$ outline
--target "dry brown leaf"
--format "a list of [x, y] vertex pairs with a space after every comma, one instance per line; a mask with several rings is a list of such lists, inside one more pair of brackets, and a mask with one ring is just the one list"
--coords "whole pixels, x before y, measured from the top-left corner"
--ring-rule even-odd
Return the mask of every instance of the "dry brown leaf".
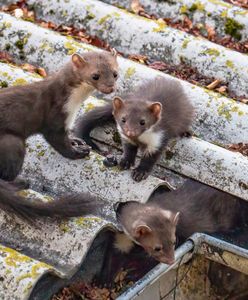
[[149, 57], [142, 55], [132, 54], [128, 56], [128, 60], [129, 59], [136, 61], [137, 61], [144, 64], [145, 63], [147, 62], [148, 58]]
[[211, 40], [216, 36], [216, 32], [215, 32], [214, 28], [206, 24], [205, 27], [206, 29], [208, 34], [208, 38]]
[[23, 70], [34, 73], [35, 71], [36, 73], [37, 68], [34, 66], [30, 64], [26, 63], [21, 66]]
[[153, 68], [154, 69], [162, 71], [167, 70], [167, 66], [166, 63], [165, 63], [161, 61], [156, 61], [154, 62], [150, 64], [149, 63], [149, 67]]
[[144, 9], [142, 5], [141, 5], [139, 0], [131, 0], [131, 7], [132, 11], [136, 14], [140, 14], [140, 13], [144, 12]]
[[213, 81], [213, 82], [206, 86], [208, 89], [212, 90], [216, 88], [221, 82], [221, 80], [217, 79]]
[[227, 146], [227, 149], [235, 152], [239, 152], [245, 156], [248, 156], [248, 143], [238, 143], [236, 144], [231, 144]]
[[227, 86], [222, 86], [218, 88], [216, 88], [216, 92], [217, 91], [220, 93], [225, 93], [227, 90]]
[[247, 104], [248, 104], [248, 99], [244, 98], [239, 100], [241, 101], [240, 102]]
[[183, 22], [184, 23], [182, 24], [187, 26], [187, 28], [192, 29], [193, 28], [193, 24], [191, 20], [186, 16], [184, 16]]
[[17, 18], [22, 18], [24, 15], [24, 13], [22, 9], [18, 8], [17, 7], [14, 11], [14, 16]]
[[6, 62], [12, 62], [13, 60], [11, 56], [5, 51], [0, 51], [0, 60]]
[[47, 74], [44, 68], [39, 67], [38, 69], [37, 67], [37, 73], [43, 77], [47, 77]]

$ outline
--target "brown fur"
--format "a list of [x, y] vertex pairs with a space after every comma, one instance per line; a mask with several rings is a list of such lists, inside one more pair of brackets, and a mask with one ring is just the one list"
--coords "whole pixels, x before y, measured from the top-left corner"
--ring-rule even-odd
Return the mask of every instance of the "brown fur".
[[[25, 154], [25, 140], [30, 136], [37, 133], [41, 133], [52, 147], [65, 157], [72, 159], [77, 159], [82, 158], [89, 154], [90, 149], [82, 140], [71, 137], [69, 128], [67, 127], [68, 117], [75, 114], [81, 102], [95, 90], [105, 93], [110, 93], [114, 90], [117, 77], [117, 66], [116, 55], [103, 52], [92, 52], [81, 56], [74, 54], [68, 64], [57, 73], [41, 81], [25, 85], [6, 88], [0, 91], [0, 179], [8, 181], [12, 181], [16, 179], [21, 170]], [[4, 207], [16, 205], [21, 212], [22, 207], [26, 210], [27, 202], [19, 196], [18, 204], [10, 199], [4, 191], [4, 182], [1, 180], [0, 197], [0, 202]], [[49, 203], [47, 207], [52, 207]], [[12, 192], [10, 195], [14, 197]]]
[[142, 149], [144, 154], [138, 167], [133, 170], [132, 177], [137, 181], [147, 178], [153, 167], [170, 138], [181, 136], [184, 132], [188, 131], [193, 117], [193, 108], [181, 85], [178, 81], [158, 77], [154, 79], [146, 82], [140, 86], [133, 93], [123, 96], [123, 99], [119, 97], [113, 98], [113, 106], [108, 104], [104, 107], [96, 108], [84, 116], [77, 125], [77, 135], [84, 139], [88, 143], [93, 146], [96, 146], [91, 140], [89, 134], [94, 127], [101, 126], [113, 120], [112, 111], [122, 140], [124, 154], [120, 162], [121, 169], [128, 169], [134, 165], [138, 148]]
[[[162, 262], [173, 261], [174, 253], [174, 243], [177, 235], [182, 242], [191, 235], [196, 232], [212, 233], [217, 232], [225, 232], [238, 226], [242, 226], [247, 220], [247, 212], [248, 206], [245, 202], [238, 198], [208, 186], [192, 180], [188, 180], [183, 186], [176, 190], [153, 195], [148, 203], [144, 204], [136, 202], [131, 202], [121, 203], [117, 208], [117, 218], [124, 229], [133, 240], [145, 248], [148, 253], [156, 259]], [[135, 237], [135, 229], [140, 222], [151, 230], [149, 231], [144, 230], [143, 239]], [[153, 250], [160, 244], [161, 251], [157, 252]]]

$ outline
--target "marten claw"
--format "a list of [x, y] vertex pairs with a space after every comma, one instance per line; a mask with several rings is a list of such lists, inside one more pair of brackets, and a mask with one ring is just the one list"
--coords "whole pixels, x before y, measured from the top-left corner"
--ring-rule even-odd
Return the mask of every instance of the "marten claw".
[[133, 164], [133, 163], [126, 159], [122, 158], [119, 163], [119, 166], [121, 170], [126, 170], [130, 169], [130, 168]]
[[132, 177], [135, 181], [139, 182], [145, 179], [149, 176], [149, 172], [145, 170], [142, 170], [138, 168], [137, 168], [133, 170], [132, 173]]

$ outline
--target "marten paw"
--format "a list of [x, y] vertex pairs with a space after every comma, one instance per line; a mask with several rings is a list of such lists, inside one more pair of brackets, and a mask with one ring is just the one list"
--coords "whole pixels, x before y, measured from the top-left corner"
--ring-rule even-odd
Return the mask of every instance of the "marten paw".
[[141, 168], [138, 167], [136, 168], [132, 171], [132, 177], [135, 181], [139, 182], [147, 178], [148, 177], [150, 172]]
[[70, 142], [71, 144], [71, 146], [75, 154], [75, 156], [77, 159], [86, 157], [87, 156], [88, 156], [91, 150], [91, 147], [86, 144], [82, 139], [76, 138], [72, 138]]
[[130, 168], [133, 164], [132, 162], [124, 158], [121, 158], [120, 163], [119, 161], [119, 166], [121, 170], [126, 170], [130, 169]]

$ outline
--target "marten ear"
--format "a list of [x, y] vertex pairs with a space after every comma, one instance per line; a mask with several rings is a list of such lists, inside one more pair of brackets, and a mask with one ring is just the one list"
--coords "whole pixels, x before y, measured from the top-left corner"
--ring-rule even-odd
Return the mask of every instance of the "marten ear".
[[111, 53], [116, 59], [117, 55], [117, 52], [115, 48], [112, 48], [110, 52], [111, 52]]
[[113, 108], [115, 112], [120, 110], [124, 105], [124, 101], [119, 97], [114, 97], [113, 102]]
[[74, 67], [78, 68], [77, 69], [81, 68], [86, 64], [86, 60], [81, 56], [78, 54], [76, 53], [72, 55], [71, 59]]
[[162, 110], [162, 104], [159, 102], [156, 102], [152, 103], [150, 106], [149, 104], [149, 109], [153, 115], [157, 118], [159, 118]]
[[145, 235], [151, 233], [152, 230], [151, 229], [148, 225], [142, 224], [143, 225], [138, 225], [134, 230], [135, 239], [136, 238], [140, 238], [140, 237]]
[[173, 214], [172, 221], [175, 225], [177, 225], [177, 224], [179, 220], [180, 212], [177, 212], [174, 216]]

